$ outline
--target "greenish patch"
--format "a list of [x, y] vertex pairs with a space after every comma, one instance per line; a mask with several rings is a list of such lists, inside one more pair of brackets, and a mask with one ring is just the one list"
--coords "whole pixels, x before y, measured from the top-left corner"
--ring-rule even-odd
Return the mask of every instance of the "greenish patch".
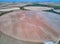
[[35, 3], [33, 4], [29, 4], [22, 7], [33, 6], [43, 6], [43, 7], [48, 5], [41, 4]]
[[56, 12], [51, 9], [52, 10], [44, 10], [42, 11], [54, 13], [60, 15], [60, 13], [58, 12]]
[[21, 11], [22, 10], [29, 10], [24, 8], [24, 7], [19, 7]]
[[2, 34], [1, 30], [0, 33], [0, 39], [2, 35]]
[[[46, 5], [48, 4], [43, 4], [35, 3], [31, 3], [33, 4], [29, 4], [19, 7], [21, 11], [22, 10], [29, 10], [24, 8], [25, 7], [32, 6], [37, 7], [35, 6], [42, 7], [49, 7], [55, 9], [60, 9], [60, 5], [58, 6], [51, 4]], [[60, 15], [60, 13], [56, 12], [52, 10], [45, 10], [43, 11], [55, 13]], [[1, 12], [0, 16], [1, 16], [7, 13], [12, 12], [10, 11], [6, 12]]]
[[60, 40], [59, 40], [57, 44], [60, 44]]
[[[28, 10], [23, 7], [33, 6], [36, 7], [36, 6], [41, 7], [49, 7], [55, 9], [60, 9], [60, 4], [59, 6], [53, 5], [48, 5], [44, 4], [32, 3], [33, 4], [28, 4], [21, 7], [19, 8], [22, 10]], [[50, 12], [55, 13], [60, 15], [60, 13], [58, 12], [56, 12], [51, 9], [52, 10], [43, 10], [46, 12]]]
[[5, 12], [1, 12], [0, 15], [1, 16], [8, 13], [13, 12], [11, 11], [7, 11]]
[[24, 7], [20, 7], [21, 10], [25, 10], [25, 8]]
[[60, 9], [60, 4], [59, 6], [53, 5], [48, 5], [44, 4], [32, 3], [33, 4], [28, 4], [21, 7], [33, 6], [37, 6], [41, 7], [39, 6], [46, 7], [50, 7], [56, 9]]

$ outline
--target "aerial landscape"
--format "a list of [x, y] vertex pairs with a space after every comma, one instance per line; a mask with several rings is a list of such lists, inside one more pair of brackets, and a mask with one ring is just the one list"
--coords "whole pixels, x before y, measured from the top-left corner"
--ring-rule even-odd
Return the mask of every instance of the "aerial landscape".
[[7, 2], [1, 2], [0, 5], [0, 37], [1, 41], [0, 39], [0, 44], [45, 44], [46, 40], [48, 42], [52, 42], [54, 44], [60, 44], [60, 43], [57, 42], [60, 40], [60, 3], [54, 2], [40, 2], [36, 3], [38, 2], [33, 3], [29, 2], [9, 2], [11, 3]]

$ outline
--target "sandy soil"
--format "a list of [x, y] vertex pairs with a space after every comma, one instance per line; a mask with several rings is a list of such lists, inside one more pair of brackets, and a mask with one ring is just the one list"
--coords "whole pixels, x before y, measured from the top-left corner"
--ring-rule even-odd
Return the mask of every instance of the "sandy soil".
[[[60, 32], [59, 31], [60, 31], [60, 27], [58, 28], [56, 26], [54, 27], [54, 24], [56, 24], [58, 27], [59, 25], [57, 25], [58, 22], [60, 22], [59, 20], [57, 20], [58, 22], [56, 22], [56, 19], [54, 20], [54, 18], [57, 18], [56, 16], [55, 17], [52, 17], [52, 14], [51, 17], [52, 19], [50, 19], [50, 17], [48, 16], [48, 13], [47, 14], [45, 12], [42, 12], [42, 11], [25, 11], [25, 10], [18, 10], [11, 13], [6, 14], [0, 17], [0, 31], [2, 31], [5, 34], [15, 38], [15, 39], [18, 39], [18, 40], [23, 40], [23, 41], [31, 41], [31, 42], [44, 42], [44, 41], [48, 41], [49, 40], [49, 41], [55, 41], [58, 40], [59, 37], [60, 37]], [[46, 15], [44, 16], [44, 15]], [[48, 23], [48, 22], [50, 22]], [[59, 17], [58, 18], [59, 18]], [[56, 23], [55, 22], [56, 22]], [[49, 24], [50, 23], [50, 24]], [[52, 25], [53, 24], [53, 25]]]

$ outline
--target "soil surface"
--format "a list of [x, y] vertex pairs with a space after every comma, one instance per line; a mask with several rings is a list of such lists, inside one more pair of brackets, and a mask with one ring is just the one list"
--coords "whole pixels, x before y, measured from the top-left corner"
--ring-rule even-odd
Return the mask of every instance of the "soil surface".
[[42, 12], [44, 11], [38, 11], [40, 10], [36, 11], [32, 10], [33, 11], [29, 10], [31, 11], [26, 10], [28, 11], [24, 10], [17, 10], [15, 11], [14, 11], [10, 13], [4, 15], [0, 17], [0, 31], [7, 35], [15, 38], [16, 39], [25, 41], [38, 42], [51, 41], [57, 41], [60, 37], [60, 16], [56, 14], [52, 13]]

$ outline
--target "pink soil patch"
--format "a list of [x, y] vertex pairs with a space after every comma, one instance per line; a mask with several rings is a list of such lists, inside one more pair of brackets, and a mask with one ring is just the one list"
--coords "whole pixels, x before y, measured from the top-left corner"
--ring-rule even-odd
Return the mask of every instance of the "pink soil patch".
[[[12, 23], [12, 25], [5, 24], [9, 26], [4, 26], [3, 22], [2, 24], [1, 22], [1, 26], [3, 26], [3, 28], [1, 28], [1, 31], [6, 33], [7, 34], [11, 36], [14, 36], [16, 38], [29, 41], [41, 42], [47, 40], [51, 40], [55, 41], [58, 37], [60, 34], [60, 33], [57, 32], [50, 26], [45, 22], [44, 17], [38, 17], [37, 14], [33, 13], [30, 14], [30, 12], [29, 14], [28, 11], [15, 11], [15, 14], [13, 11], [12, 14], [8, 14], [4, 17], [7, 17], [3, 19], [9, 19], [10, 18]], [[3, 17], [2, 15], [1, 19]], [[27, 12], [28, 14], [27, 16]], [[7, 18], [8, 16], [9, 18]], [[8, 22], [7, 20], [6, 22]], [[13, 19], [13, 20], [12, 21], [12, 19]], [[10, 27], [10, 28], [9, 29], [9, 27]], [[9, 32], [9, 30], [10, 30], [10, 31]]]

